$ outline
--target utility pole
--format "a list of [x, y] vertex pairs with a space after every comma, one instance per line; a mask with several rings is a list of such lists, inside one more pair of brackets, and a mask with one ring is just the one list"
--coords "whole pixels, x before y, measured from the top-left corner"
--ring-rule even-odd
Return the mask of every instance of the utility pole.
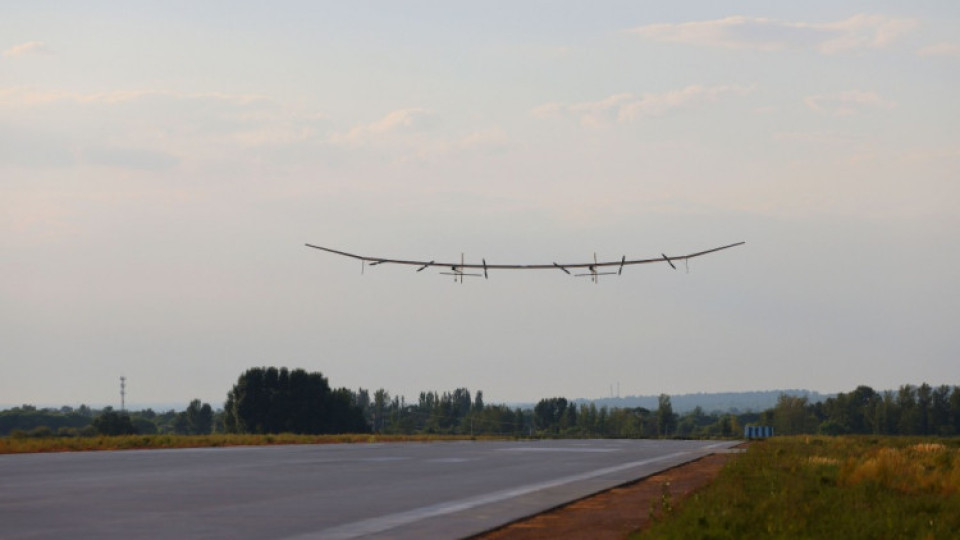
[[125, 380], [126, 380], [125, 376], [120, 376], [121, 385], [120, 383], [121, 406], [121, 411], [125, 411]]

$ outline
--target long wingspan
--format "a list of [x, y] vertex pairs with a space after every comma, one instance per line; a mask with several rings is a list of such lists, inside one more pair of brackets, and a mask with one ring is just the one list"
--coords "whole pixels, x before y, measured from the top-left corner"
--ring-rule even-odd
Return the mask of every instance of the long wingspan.
[[619, 260], [604, 262], [570, 263], [530, 264], [489, 264], [484, 259], [483, 264], [458, 262], [446, 262], [393, 259], [359, 255], [307, 243], [305, 246], [339, 255], [361, 260], [371, 265], [388, 264], [396, 264], [417, 266], [419, 271], [429, 267], [442, 267], [450, 269], [455, 273], [462, 274], [463, 269], [482, 269], [485, 275], [488, 270], [520, 270], [559, 269], [569, 274], [568, 269], [586, 268], [595, 273], [597, 267], [619, 267], [618, 274], [624, 266], [631, 265], [666, 262], [675, 269], [672, 261], [682, 261], [711, 253], [745, 244], [744, 241], [689, 254], [676, 256], [668, 256], [662, 253], [660, 257], [628, 260], [624, 256]]

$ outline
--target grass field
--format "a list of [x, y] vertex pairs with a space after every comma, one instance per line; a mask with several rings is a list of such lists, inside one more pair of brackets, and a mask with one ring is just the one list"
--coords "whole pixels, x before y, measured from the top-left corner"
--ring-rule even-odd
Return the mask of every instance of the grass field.
[[650, 511], [658, 515], [653, 527], [631, 538], [730, 538], [921, 539], [960, 538], [960, 439], [929, 439], [885, 437], [824, 437], [799, 436], [775, 438], [752, 444], [747, 452], [731, 460], [714, 483], [674, 508], [667, 492]]
[[259, 445], [284, 444], [322, 444], [345, 443], [399, 442], [424, 442], [428, 441], [502, 439], [498, 437], [483, 437], [431, 435], [381, 435], [359, 434], [331, 435], [301, 435], [287, 434], [257, 435], [215, 434], [213, 435], [138, 435], [116, 436], [24, 438], [6, 437], [0, 438], [0, 454], [75, 451], [188, 448]]

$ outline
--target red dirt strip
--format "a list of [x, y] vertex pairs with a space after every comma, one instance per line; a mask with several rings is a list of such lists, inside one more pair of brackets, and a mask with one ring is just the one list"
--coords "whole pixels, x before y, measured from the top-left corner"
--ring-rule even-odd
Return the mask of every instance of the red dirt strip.
[[522, 540], [551, 539], [620, 540], [648, 525], [653, 512], [660, 507], [664, 494], [669, 493], [670, 505], [677, 505], [684, 498], [711, 482], [718, 474], [732, 453], [717, 453], [632, 483], [609, 490], [472, 538], [476, 540]]

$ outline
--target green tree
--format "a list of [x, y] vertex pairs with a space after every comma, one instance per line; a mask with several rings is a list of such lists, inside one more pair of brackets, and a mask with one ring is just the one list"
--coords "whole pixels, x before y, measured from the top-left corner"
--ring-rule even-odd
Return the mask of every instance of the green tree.
[[591, 436], [598, 436], [597, 426], [598, 412], [595, 404], [591, 402], [590, 404], [581, 403], [577, 417], [577, 427], [580, 435]]
[[375, 391], [373, 401], [373, 412], [372, 416], [373, 424], [373, 431], [379, 433], [383, 431], [385, 420], [389, 412], [389, 406], [390, 396], [388, 392], [382, 388]]
[[917, 408], [919, 428], [919, 433], [923, 435], [929, 435], [931, 431], [930, 415], [933, 401], [933, 391], [930, 385], [924, 382], [917, 389]]
[[954, 385], [949, 398], [949, 421], [950, 435], [956, 435], [960, 434], [960, 387]]
[[566, 433], [574, 432], [577, 425], [577, 408], [575, 404], [571, 403], [568, 406], [561, 420], [560, 425], [561, 429]]
[[775, 434], [786, 435], [808, 433], [813, 433], [816, 428], [817, 422], [808, 404], [808, 398], [804, 396], [792, 396], [785, 394], [781, 394], [774, 409], [774, 424]]
[[328, 400], [324, 407], [326, 414], [319, 425], [320, 429], [319, 433], [362, 433], [369, 430], [361, 409], [354, 404], [352, 392], [346, 388], [340, 388], [330, 392]]
[[914, 435], [922, 433], [922, 425], [920, 412], [918, 407], [916, 387], [908, 384], [900, 387], [897, 393], [897, 404], [899, 411], [899, 420], [896, 433], [903, 435]]
[[131, 416], [131, 422], [137, 433], [147, 435], [152, 434], [156, 434], [158, 431], [156, 424], [151, 420], [139, 415]]
[[898, 430], [900, 411], [896, 395], [892, 390], [885, 390], [881, 395], [880, 402], [878, 406], [877, 420], [880, 434], [897, 434]]
[[467, 416], [471, 409], [473, 402], [470, 391], [466, 388], [456, 388], [451, 397], [455, 409], [454, 413], [455, 417], [459, 419]]
[[567, 400], [562, 397], [554, 397], [556, 398], [541, 399], [534, 408], [534, 417], [536, 426], [539, 430], [548, 431], [559, 433], [561, 420], [565, 415], [568, 404]]
[[357, 405], [357, 399], [350, 390], [342, 388], [332, 392], [326, 379], [319, 372], [309, 373], [301, 369], [291, 370], [272, 368], [252, 368], [243, 373], [228, 394], [224, 414], [224, 423], [227, 430], [233, 432], [258, 433], [273, 433], [288, 432], [309, 434], [353, 432], [366, 432], [367, 428], [362, 409]]
[[198, 399], [193, 399], [185, 411], [179, 414], [174, 424], [176, 433], [193, 435], [200, 434], [208, 434], [212, 432], [214, 414], [211, 406], [207, 403], [203, 403]]
[[519, 408], [515, 408], [514, 412], [514, 416], [513, 423], [516, 428], [516, 433], [521, 436], [525, 434], [528, 424], [526, 421], [526, 416], [523, 411]]
[[669, 436], [676, 430], [677, 416], [673, 411], [671, 401], [669, 396], [665, 394], [661, 394], [658, 398], [658, 408], [656, 412], [657, 426], [657, 432], [659, 436]]
[[98, 434], [111, 436], [120, 435], [136, 434], [137, 432], [131, 421], [130, 416], [125, 412], [119, 413], [107, 406], [102, 413], [93, 420], [92, 425]]
[[950, 427], [950, 406], [949, 401], [951, 388], [946, 385], [941, 385], [933, 390], [930, 415], [930, 419], [932, 427], [932, 433], [938, 435], [952, 435], [953, 433]]
[[361, 387], [354, 395], [354, 404], [363, 411], [364, 417], [368, 424], [372, 427], [373, 425], [373, 413], [369, 391]]

